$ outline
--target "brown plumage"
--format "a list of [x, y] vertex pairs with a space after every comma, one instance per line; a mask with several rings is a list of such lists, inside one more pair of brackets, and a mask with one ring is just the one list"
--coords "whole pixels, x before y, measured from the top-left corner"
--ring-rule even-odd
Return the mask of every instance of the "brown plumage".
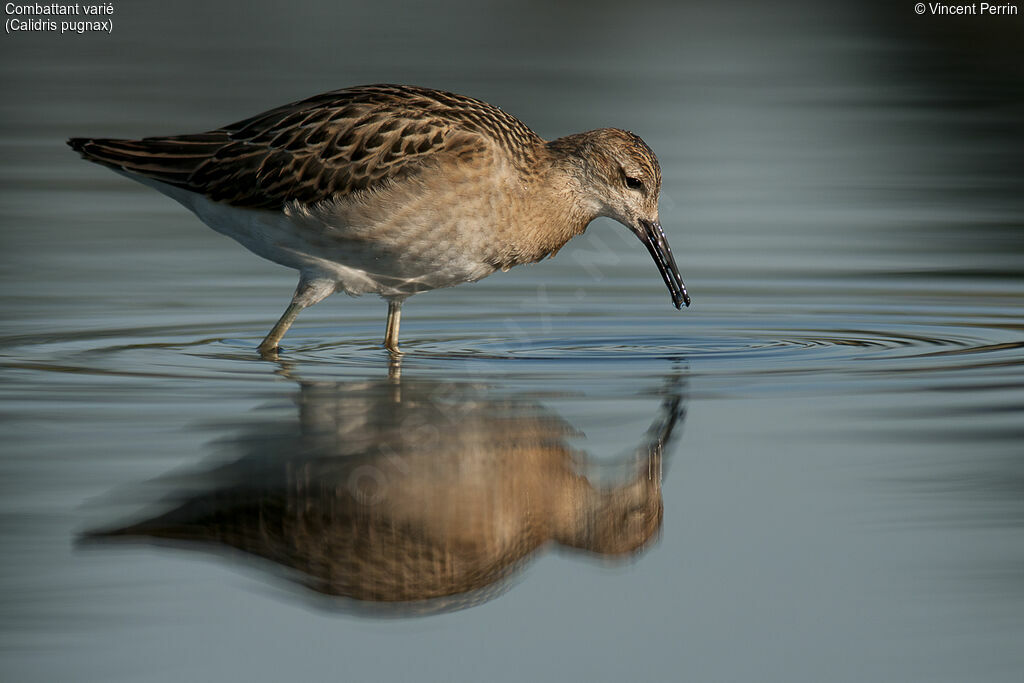
[[491, 399], [471, 385], [390, 380], [381, 382], [303, 385], [297, 397], [298, 415], [280, 422], [264, 422], [230, 442], [243, 456], [190, 477], [175, 472], [174, 480], [184, 493], [171, 510], [129, 525], [91, 533], [86, 539], [162, 540], [184, 548], [240, 551], [288, 570], [290, 577], [320, 593], [372, 603], [405, 603], [401, 608], [427, 612], [465, 606], [496, 595], [505, 580], [543, 547], [559, 544], [607, 557], [629, 557], [647, 547], [656, 536], [663, 519], [661, 480], [663, 449], [682, 424], [682, 396], [667, 397], [651, 429], [616, 483], [595, 484], [586, 477], [589, 457], [568, 444], [579, 433], [541, 404], [514, 398]]
[[261, 256], [300, 270], [300, 284], [288, 310], [261, 345], [261, 351], [271, 355], [300, 310], [339, 290], [353, 294], [378, 293], [390, 302], [386, 346], [396, 354], [400, 303], [411, 294], [479, 279], [493, 272], [552, 255], [598, 216], [610, 216], [630, 227], [649, 248], [678, 307], [690, 303], [656, 214], [662, 176], [655, 154], [637, 135], [617, 129], [599, 129], [546, 142], [516, 118], [478, 99], [413, 86], [369, 85], [317, 95], [206, 133], [128, 140], [72, 138], [68, 144], [86, 157], [164, 192], [195, 212], [203, 221]]
[[346, 196], [395, 181], [422, 168], [432, 155], [449, 154], [464, 158], [494, 142], [525, 165], [535, 157], [534, 148], [544, 143], [535, 133], [512, 116], [479, 100], [422, 88], [404, 86], [376, 85], [345, 89], [308, 98], [205, 133], [129, 140], [72, 138], [68, 143], [90, 160], [157, 180], [237, 207], [281, 210], [287, 202], [313, 203]]

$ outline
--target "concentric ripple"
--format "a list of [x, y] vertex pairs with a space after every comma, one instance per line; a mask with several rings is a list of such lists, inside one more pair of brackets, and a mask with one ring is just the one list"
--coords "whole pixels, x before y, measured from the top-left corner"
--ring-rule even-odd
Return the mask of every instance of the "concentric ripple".
[[[814, 319], [820, 326], [811, 329], [806, 318], [783, 320], [776, 318], [714, 318], [706, 316], [671, 326], [624, 321], [609, 325], [609, 319], [573, 319], [571, 329], [525, 324], [517, 328], [517, 335], [495, 336], [493, 330], [448, 328], [430, 333], [411, 333], [403, 342], [403, 369], [452, 376], [462, 373], [507, 376], [556, 371], [571, 376], [602, 373], [609, 370], [659, 372], [666, 362], [686, 366], [693, 375], [727, 380], [734, 389], [739, 378], [748, 384], [784, 382], [798, 374], [804, 386], [809, 379], [834, 380], [836, 374], [870, 377], [874, 383], [899, 373], [916, 372], [939, 376], [964, 368], [1003, 368], [1024, 365], [1022, 331], [997, 325], [917, 322], [893, 325], [891, 320], [865, 320], [863, 326], [827, 325], [830, 320]], [[262, 379], [286, 367], [319, 376], [381, 373], [390, 363], [376, 336], [368, 333], [337, 339], [333, 328], [295, 329], [277, 363], [261, 360], [255, 351], [260, 336], [239, 329], [221, 337], [212, 329], [141, 329], [99, 333], [73, 332], [48, 337], [8, 339], [2, 348], [6, 368], [83, 375], [113, 375], [191, 379]]]

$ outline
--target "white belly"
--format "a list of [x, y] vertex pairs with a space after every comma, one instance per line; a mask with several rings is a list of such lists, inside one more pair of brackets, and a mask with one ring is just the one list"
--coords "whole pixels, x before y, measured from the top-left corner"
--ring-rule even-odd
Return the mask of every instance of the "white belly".
[[283, 212], [241, 208], [209, 200], [204, 196], [149, 179], [125, 174], [158, 190], [183, 204], [214, 230], [235, 240], [257, 255], [279, 264], [299, 270], [305, 280], [326, 279], [335, 281], [335, 290], [354, 295], [376, 293], [386, 297], [404, 297], [415, 293], [481, 279], [496, 269], [483, 258], [485, 245], [473, 242], [453, 244], [435, 237], [447, 232], [425, 222], [416, 212], [402, 211], [400, 216], [390, 215], [374, 224], [363, 218], [357, 226], [350, 225], [352, 217], [333, 208], [314, 211], [297, 207]]

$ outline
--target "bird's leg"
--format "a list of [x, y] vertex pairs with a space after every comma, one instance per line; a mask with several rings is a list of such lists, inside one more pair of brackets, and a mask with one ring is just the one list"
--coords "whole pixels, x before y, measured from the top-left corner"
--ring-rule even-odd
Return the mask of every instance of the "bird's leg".
[[279, 348], [279, 343], [302, 310], [324, 299], [335, 290], [336, 282], [330, 278], [302, 276], [291, 302], [281, 317], [261, 343], [258, 350], [264, 359], [276, 359]]
[[279, 343], [295, 320], [300, 312], [306, 307], [293, 300], [289, 305], [284, 313], [258, 347], [261, 356], [266, 359], [276, 359], [279, 346]]
[[388, 303], [388, 314], [386, 332], [384, 343], [385, 348], [393, 355], [397, 356], [403, 354], [398, 346], [398, 341], [402, 302], [399, 300], [390, 300]]

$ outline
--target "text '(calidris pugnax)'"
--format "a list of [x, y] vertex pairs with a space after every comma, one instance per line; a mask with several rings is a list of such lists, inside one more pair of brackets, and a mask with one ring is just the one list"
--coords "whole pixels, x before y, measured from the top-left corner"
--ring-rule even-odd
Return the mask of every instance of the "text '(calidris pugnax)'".
[[416, 293], [478, 280], [494, 272], [549, 257], [600, 216], [613, 218], [633, 230], [651, 253], [678, 309], [690, 301], [659, 220], [660, 167], [653, 151], [636, 134], [610, 127], [545, 141], [519, 120], [486, 102], [454, 94], [412, 86], [372, 85], [339, 90], [308, 98], [206, 133], [129, 140], [72, 138], [68, 143], [86, 159], [108, 166], [177, 200], [208, 225], [265, 258], [300, 271], [300, 280], [289, 307], [259, 346], [263, 356], [275, 356], [280, 341], [301, 310], [340, 290], [352, 295], [376, 293], [389, 302], [385, 346], [397, 355], [401, 302]]

